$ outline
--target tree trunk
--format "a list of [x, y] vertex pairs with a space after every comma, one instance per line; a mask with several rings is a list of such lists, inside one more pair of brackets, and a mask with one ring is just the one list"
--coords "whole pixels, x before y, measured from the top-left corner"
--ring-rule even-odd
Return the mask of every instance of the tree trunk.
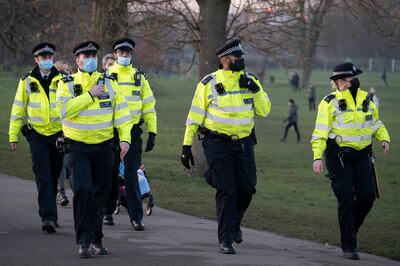
[[91, 35], [94, 41], [98, 42], [101, 45], [100, 50], [102, 55], [112, 52], [112, 43], [116, 40], [121, 38], [128, 37], [129, 28], [128, 19], [128, 7], [127, 0], [116, 0], [110, 1], [96, 0], [92, 0], [92, 19], [93, 23]]
[[218, 68], [218, 59], [215, 54], [216, 50], [225, 42], [226, 34], [226, 28], [228, 13], [231, 0], [215, 0], [211, 1], [203, 0], [197, 0], [200, 8], [200, 38], [199, 61], [199, 80], [203, 78], [206, 75], [214, 71]]
[[[200, 36], [199, 59], [199, 81], [206, 75], [218, 69], [218, 59], [214, 52], [226, 41], [226, 29], [227, 19], [231, 0], [197, 0], [200, 10], [200, 19], [199, 23], [200, 27]], [[196, 166], [194, 172], [195, 175], [199, 176], [203, 174], [207, 167], [207, 163], [205, 157], [200, 141], [196, 138], [193, 142], [193, 152], [195, 159]]]

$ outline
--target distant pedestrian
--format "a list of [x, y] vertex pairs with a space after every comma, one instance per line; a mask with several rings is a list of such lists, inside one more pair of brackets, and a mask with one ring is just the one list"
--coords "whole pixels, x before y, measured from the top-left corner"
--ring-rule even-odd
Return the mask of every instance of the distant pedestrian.
[[270, 79], [270, 84], [274, 84], [275, 80], [275, 76], [273, 75], [271, 75], [269, 79]]
[[309, 90], [309, 95], [308, 99], [309, 103], [309, 110], [311, 111], [315, 111], [316, 107], [315, 109], [315, 103], [316, 93], [315, 86], [312, 84], [311, 83]]
[[387, 81], [387, 79], [386, 70], [384, 70], [381, 76], [381, 85], [385, 85], [385, 87], [389, 87]]
[[296, 72], [292, 75], [291, 79], [291, 83], [293, 91], [295, 92], [299, 90], [299, 86], [300, 78], [297, 72]]
[[300, 134], [298, 128], [297, 121], [298, 123], [298, 107], [293, 99], [289, 99], [288, 104], [289, 108], [290, 106], [289, 112], [289, 116], [282, 122], [287, 122], [287, 124], [285, 128], [285, 132], [283, 137], [281, 140], [282, 142], [286, 141], [287, 134], [290, 127], [293, 126], [297, 135], [297, 142], [300, 142]]

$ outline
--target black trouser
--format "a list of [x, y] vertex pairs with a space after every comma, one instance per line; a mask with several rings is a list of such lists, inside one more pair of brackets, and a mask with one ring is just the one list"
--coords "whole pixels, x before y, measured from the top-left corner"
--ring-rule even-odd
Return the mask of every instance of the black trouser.
[[371, 209], [375, 198], [375, 182], [373, 178], [369, 152], [370, 147], [360, 151], [356, 151], [347, 147], [341, 154], [344, 168], [341, 163], [339, 157], [340, 149], [336, 146], [332, 148], [328, 148], [325, 154], [327, 167], [331, 181], [331, 185], [338, 202], [338, 216], [341, 234], [341, 247], [343, 251], [353, 251], [357, 248], [357, 233], [365, 218]]
[[142, 130], [139, 125], [134, 125], [131, 131], [131, 143], [130, 148], [128, 152], [124, 158], [124, 179], [126, 191], [128, 213], [131, 221], [141, 222], [143, 218], [143, 210], [142, 201], [138, 179], [137, 172], [141, 164], [141, 151], [142, 142], [141, 135], [143, 131]]
[[111, 188], [104, 207], [104, 214], [107, 215], [112, 215], [116, 208], [119, 195], [119, 175], [120, 155], [120, 151], [119, 144], [115, 143], [114, 144], [114, 160], [112, 170], [112, 175]]
[[228, 244], [232, 243], [234, 235], [240, 230], [241, 221], [246, 210], [250, 204], [252, 196], [256, 191], [256, 169], [254, 155], [253, 143], [249, 137], [238, 141], [222, 140], [209, 135], [204, 138], [202, 144], [208, 164], [209, 168], [205, 176], [207, 183], [216, 189], [216, 203], [218, 227], [218, 242]]
[[287, 137], [289, 128], [292, 126], [294, 127], [297, 137], [297, 141], [300, 141], [300, 133], [298, 129], [297, 122], [289, 122], [285, 128], [285, 131], [283, 139], [285, 140]]
[[43, 222], [44, 221], [52, 221], [56, 222], [58, 217], [57, 212], [56, 199], [58, 179], [62, 166], [63, 155], [60, 150], [56, 146], [56, 139], [61, 136], [62, 132], [47, 136], [42, 135], [33, 130], [31, 130], [26, 136], [30, 146], [33, 170], [37, 187], [38, 193], [39, 214]]
[[308, 98], [309, 104], [309, 110], [311, 111], [315, 111], [316, 107], [315, 109], [315, 98]]
[[103, 207], [109, 192], [111, 184], [111, 174], [113, 162], [113, 144], [111, 140], [100, 144], [87, 144], [72, 141], [71, 145], [66, 150], [67, 167], [69, 168], [72, 180], [74, 196], [73, 201], [73, 210], [76, 239], [76, 244], [87, 244], [94, 243], [101, 244], [103, 236], [102, 231]]

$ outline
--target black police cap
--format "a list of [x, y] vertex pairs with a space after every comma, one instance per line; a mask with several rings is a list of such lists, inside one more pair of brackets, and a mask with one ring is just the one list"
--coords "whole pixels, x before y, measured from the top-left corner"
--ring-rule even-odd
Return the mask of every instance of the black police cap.
[[41, 55], [54, 55], [56, 48], [57, 47], [53, 44], [48, 42], [44, 42], [37, 45], [32, 49], [32, 53], [34, 56]]
[[99, 50], [99, 46], [96, 42], [92, 41], [88, 41], [81, 43], [74, 47], [73, 52], [75, 55], [84, 54], [97, 54], [98, 50]]
[[338, 65], [334, 67], [332, 76], [329, 78], [332, 80], [336, 80], [340, 79], [357, 75], [362, 73], [362, 70], [359, 69], [355, 67], [352, 63], [348, 62], [347, 63], [343, 63]]
[[226, 43], [217, 50], [216, 53], [217, 56], [220, 57], [228, 55], [233, 55], [239, 57], [243, 55], [244, 54], [244, 50], [239, 39], [235, 39]]
[[131, 39], [127, 38], [123, 38], [123, 39], [118, 40], [113, 43], [113, 47], [112, 45], [114, 51], [120, 49], [122, 50], [133, 51], [133, 50], [135, 46], [135, 42]]

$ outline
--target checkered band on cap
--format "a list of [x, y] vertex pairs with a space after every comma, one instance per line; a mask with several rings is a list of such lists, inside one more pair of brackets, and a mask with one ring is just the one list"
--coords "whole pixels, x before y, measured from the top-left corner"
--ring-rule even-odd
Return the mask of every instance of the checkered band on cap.
[[236, 52], [243, 52], [244, 49], [243, 48], [241, 44], [239, 42], [238, 45], [230, 48], [218, 55], [218, 57], [221, 57], [226, 55], [229, 54]]
[[89, 45], [80, 48], [75, 51], [75, 55], [76, 54], [87, 51], [92, 51], [96, 52], [98, 51], [96, 47], [91, 43], [87, 44]]
[[124, 42], [122, 43], [121, 43], [115, 46], [114, 49], [115, 50], [122, 47], [127, 47], [133, 50], [133, 46], [129, 43], [128, 42]]
[[346, 74], [353, 75], [353, 71], [342, 71], [338, 72], [333, 72], [333, 75], [337, 76], [335, 75], [341, 75]]
[[53, 49], [50, 47], [46, 45], [46, 46], [34, 52], [34, 56], [38, 55], [42, 53], [50, 53], [54, 54], [55, 53], [54, 49]]

